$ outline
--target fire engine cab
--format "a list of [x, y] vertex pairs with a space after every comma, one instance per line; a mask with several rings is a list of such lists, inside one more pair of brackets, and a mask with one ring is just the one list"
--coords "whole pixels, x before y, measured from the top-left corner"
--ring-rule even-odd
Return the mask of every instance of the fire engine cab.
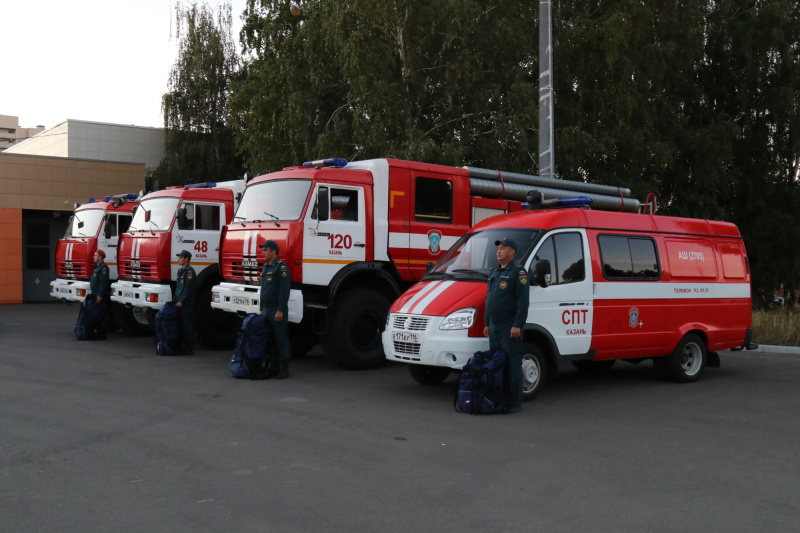
[[[106, 197], [99, 202], [92, 198], [86, 203], [81, 205], [76, 204], [74, 213], [70, 219], [64, 236], [57, 242], [55, 254], [56, 279], [50, 283], [51, 296], [63, 301], [82, 303], [89, 291], [89, 280], [94, 268], [93, 257], [96, 250], [102, 250], [106, 254], [105, 262], [109, 269], [109, 278], [113, 281], [118, 278], [117, 259], [117, 248], [119, 236], [128, 230], [138, 195], [131, 193]], [[114, 309], [115, 318], [121, 319], [120, 313]]]
[[207, 183], [171, 187], [145, 195], [140, 201], [127, 232], [120, 237], [118, 257], [119, 280], [112, 284], [111, 300], [134, 310], [137, 321], [153, 326], [155, 312], [172, 299], [174, 282], [178, 268], [177, 254], [184, 250], [192, 253], [191, 263], [197, 274], [197, 297], [195, 307], [200, 337], [208, 347], [220, 347], [230, 344], [235, 337], [235, 324], [223, 313], [213, 313], [209, 305], [211, 287], [219, 282], [219, 240], [222, 227], [231, 221], [245, 185], [244, 179], [229, 182]]
[[309, 350], [320, 334], [328, 355], [344, 368], [359, 369], [375, 367], [386, 362], [380, 339], [391, 302], [425, 274], [428, 265], [436, 261], [472, 225], [486, 217], [521, 209], [521, 198], [514, 199], [514, 183], [505, 183], [496, 171], [486, 171], [491, 176], [484, 178], [473, 176], [478, 170], [390, 159], [378, 159], [352, 162], [332, 157], [256, 177], [249, 182], [233, 222], [224, 227], [221, 248], [222, 283], [212, 289], [212, 308], [242, 315], [258, 311], [262, 258], [258, 246], [268, 239], [276, 241], [280, 248], [279, 257], [289, 265], [292, 284], [289, 305], [291, 345], [295, 355]]
[[620, 359], [636, 363], [651, 358], [660, 375], [678, 382], [696, 381], [707, 366], [719, 367], [718, 350], [756, 348], [751, 342], [751, 301], [750, 272], [745, 248], [738, 229], [730, 223], [625, 212], [589, 210], [590, 198], [536, 203], [531, 210], [493, 217], [478, 224], [452, 246], [423, 279], [393, 303], [382, 341], [388, 360], [407, 363], [413, 378], [423, 384], [441, 383], [451, 371], [460, 370], [475, 352], [489, 349], [489, 340], [483, 336], [486, 283], [490, 271], [497, 265], [495, 241], [510, 236], [517, 244], [516, 259], [529, 271], [530, 301], [524, 333], [524, 397], [529, 400], [538, 392], [548, 375], [554, 375], [565, 362], [581, 369], [608, 368]]

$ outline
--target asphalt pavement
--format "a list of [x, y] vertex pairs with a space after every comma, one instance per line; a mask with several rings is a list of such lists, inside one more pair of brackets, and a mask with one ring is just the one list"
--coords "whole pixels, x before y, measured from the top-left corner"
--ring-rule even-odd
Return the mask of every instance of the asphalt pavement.
[[78, 306], [55, 304], [0, 305], [0, 529], [5, 532], [223, 532], [238, 531], [301, 532], [349, 531], [366, 532], [534, 531], [539, 532], [800, 532], [800, 355], [763, 352], [723, 352], [721, 369], [709, 369], [698, 383], [678, 384], [657, 380], [651, 364], [619, 364], [609, 373], [590, 376], [568, 368], [518, 414], [472, 417], [453, 411], [454, 376], [438, 387], [416, 385], [401, 364], [358, 373], [339, 369], [319, 351], [291, 363], [291, 379], [252, 382], [229, 377], [229, 352], [199, 350], [192, 356], [156, 357], [152, 339], [112, 333], [107, 341], [76, 341], [72, 334]]

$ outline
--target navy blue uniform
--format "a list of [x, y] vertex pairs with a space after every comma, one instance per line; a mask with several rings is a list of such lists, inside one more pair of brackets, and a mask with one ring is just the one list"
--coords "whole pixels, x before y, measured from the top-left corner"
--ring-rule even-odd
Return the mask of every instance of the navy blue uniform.
[[[290, 359], [291, 355], [288, 336], [288, 305], [291, 282], [289, 269], [286, 263], [277, 258], [271, 262], [265, 265], [261, 274], [260, 307], [262, 314], [269, 323], [278, 353], [278, 361], [284, 361]], [[283, 319], [279, 321], [274, 320], [277, 311], [283, 311]]]
[[97, 315], [99, 319], [95, 325], [96, 332], [95, 338], [100, 339], [104, 339], [106, 335], [107, 312], [110, 288], [109, 279], [109, 270], [107, 265], [102, 260], [93, 270], [90, 280], [90, 298], [96, 300], [99, 296], [102, 300], [97, 304], [98, 308]]
[[510, 332], [512, 327], [523, 328], [526, 321], [529, 304], [529, 289], [527, 272], [518, 261], [512, 261], [504, 267], [497, 266], [489, 275], [484, 324], [489, 328], [490, 350], [504, 350], [507, 354], [509, 385], [511, 400], [510, 407], [520, 407], [522, 402], [522, 355], [523, 347], [522, 336], [511, 339]]
[[174, 297], [174, 301], [182, 303], [181, 312], [181, 321], [183, 340], [188, 343], [193, 343], [195, 336], [195, 325], [193, 309], [196, 297], [196, 274], [193, 268], [187, 263], [184, 267], [178, 270]]

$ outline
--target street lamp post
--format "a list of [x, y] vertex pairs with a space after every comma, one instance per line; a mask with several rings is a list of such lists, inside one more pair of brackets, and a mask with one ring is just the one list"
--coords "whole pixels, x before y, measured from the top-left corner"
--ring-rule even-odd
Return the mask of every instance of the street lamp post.
[[539, 140], [538, 144], [539, 152], [539, 176], [555, 178], [554, 139], [553, 83], [552, 58], [551, 4], [550, 0], [540, 0], [539, 41]]

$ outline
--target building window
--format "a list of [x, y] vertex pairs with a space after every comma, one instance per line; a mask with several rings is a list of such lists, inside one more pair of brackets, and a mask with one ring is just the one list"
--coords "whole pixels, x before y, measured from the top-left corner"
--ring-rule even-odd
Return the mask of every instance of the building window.
[[51, 266], [50, 233], [50, 228], [48, 224], [31, 222], [26, 225], [25, 252], [25, 266], [26, 270], [50, 270]]

